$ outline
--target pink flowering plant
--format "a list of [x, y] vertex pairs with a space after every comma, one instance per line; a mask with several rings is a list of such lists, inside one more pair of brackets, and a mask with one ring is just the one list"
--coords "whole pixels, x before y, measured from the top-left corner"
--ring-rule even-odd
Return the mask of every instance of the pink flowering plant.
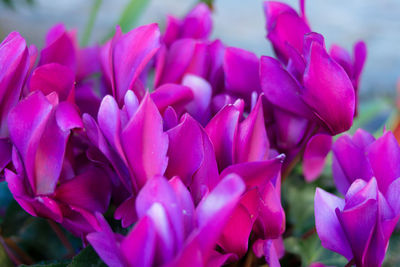
[[48, 30], [42, 50], [28, 44], [18, 32], [10, 32], [0, 45], [0, 265], [71, 266], [106, 266], [116, 267], [153, 266], [351, 266], [363, 267], [400, 264], [395, 255], [400, 241], [397, 229], [400, 216], [400, 147], [393, 133], [385, 128], [377, 137], [360, 128], [359, 117], [364, 117], [362, 105], [358, 101], [361, 75], [367, 55], [366, 44], [360, 40], [350, 52], [338, 45], [327, 48], [323, 35], [313, 31], [301, 0], [299, 11], [282, 2], [264, 1], [266, 36], [276, 55], [259, 57], [254, 53], [210, 37], [213, 25], [211, 4], [199, 3], [183, 17], [168, 16], [162, 31], [156, 23], [136, 27], [125, 32], [118, 25], [110, 39], [92, 46], [80, 47], [75, 33], [59, 24]]

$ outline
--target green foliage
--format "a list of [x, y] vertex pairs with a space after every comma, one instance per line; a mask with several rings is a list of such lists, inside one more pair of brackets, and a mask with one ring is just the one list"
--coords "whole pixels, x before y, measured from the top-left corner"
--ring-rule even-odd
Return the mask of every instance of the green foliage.
[[[14, 9], [15, 7], [15, 1], [11, 0], [2, 0], [0, 1], [4, 3], [6, 7]], [[34, 4], [34, 0], [25, 0], [25, 3], [29, 5], [33, 5]]]
[[[125, 7], [117, 23], [121, 28], [122, 32], [126, 32], [132, 29], [135, 25], [140, 16], [149, 3], [151, 1], [149, 0], [130, 0]], [[113, 36], [114, 32], [115, 32], [115, 28], [113, 28], [106, 37], [105, 40], [106, 40]]]
[[94, 267], [106, 267], [106, 264], [99, 258], [97, 254], [91, 246], [89, 246], [84, 249], [76, 256], [72, 259], [71, 263], [66, 266], [69, 267], [85, 267], [89, 266]]
[[7, 254], [4, 249], [3, 245], [0, 244], [0, 266], [5, 267], [12, 267], [13, 265]]
[[[32, 265], [30, 266], [39, 267], [105, 267], [107, 266], [98, 256], [94, 250], [91, 246], [88, 246], [80, 251], [80, 253], [75, 256], [72, 260], [66, 260], [50, 262], [43, 262], [38, 264]], [[21, 265], [24, 266], [28, 266], [26, 265]]]
[[213, 8], [214, 0], [199, 0], [199, 2], [203, 2], [209, 6], [211, 8]]

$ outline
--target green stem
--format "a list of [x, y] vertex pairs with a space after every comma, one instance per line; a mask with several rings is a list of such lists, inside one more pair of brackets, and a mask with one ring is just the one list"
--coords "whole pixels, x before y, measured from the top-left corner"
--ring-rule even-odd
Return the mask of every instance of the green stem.
[[89, 19], [86, 25], [83, 36], [82, 35], [81, 46], [83, 46], [83, 47], [88, 45], [89, 41], [94, 25], [98, 12], [102, 2], [102, 0], [94, 0], [94, 2], [92, 8], [90, 12]]
[[75, 253], [72, 245], [66, 236], [63, 231], [58, 225], [58, 224], [53, 221], [49, 219], [47, 221], [55, 233], [66, 249], [68, 254], [66, 257], [67, 258], [73, 257]]

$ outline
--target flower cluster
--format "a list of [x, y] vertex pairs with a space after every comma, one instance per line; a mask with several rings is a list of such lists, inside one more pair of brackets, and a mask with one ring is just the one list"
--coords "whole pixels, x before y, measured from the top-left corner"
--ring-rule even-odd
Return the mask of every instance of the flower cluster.
[[[360, 77], [366, 57], [366, 48], [363, 42], [356, 43], [353, 56], [335, 44], [328, 53], [322, 35], [312, 31], [305, 14], [304, 1], [300, 1], [300, 13], [284, 3], [268, 1], [264, 4], [267, 34], [277, 58], [266, 56], [258, 57], [253, 53], [209, 38], [212, 28], [211, 10], [204, 4], [199, 4], [182, 19], [169, 16], [163, 34], [157, 24], [143, 25], [123, 34], [118, 26], [114, 36], [103, 45], [83, 48], [78, 45], [74, 31], [67, 31], [63, 25], [56, 25], [47, 34], [44, 48], [28, 47], [19, 33], [11, 32], [0, 45], [0, 168], [16, 201], [29, 214], [54, 220], [95, 249], [103, 261], [110, 266], [217, 266], [240, 260], [250, 249], [257, 258], [263, 258], [271, 266], [279, 266], [279, 259], [284, 253], [282, 238], [286, 223], [285, 213], [281, 202], [281, 180], [301, 158], [306, 181], [315, 180], [322, 171], [327, 154], [333, 149], [333, 174], [338, 190], [346, 196], [345, 201], [318, 188], [315, 198], [316, 228], [323, 245], [361, 266], [379, 266], [382, 262], [389, 238], [399, 218], [399, 202], [400, 150], [390, 131], [378, 140], [360, 130], [353, 137], [341, 136], [332, 147], [332, 136], [349, 130], [356, 115], [357, 97]], [[131, 228], [126, 236], [113, 231], [104, 216], [106, 211], [125, 228]]]

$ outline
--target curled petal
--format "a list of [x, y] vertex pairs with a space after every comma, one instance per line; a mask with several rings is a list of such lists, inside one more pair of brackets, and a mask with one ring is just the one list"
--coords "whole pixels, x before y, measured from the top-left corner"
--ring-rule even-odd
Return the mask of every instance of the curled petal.
[[351, 248], [344, 231], [335, 212], [335, 209], [343, 210], [345, 204], [343, 200], [317, 187], [314, 200], [315, 220], [316, 229], [319, 237], [321, 241], [323, 247], [338, 253], [344, 256], [349, 260], [351, 260], [353, 256]]
[[332, 134], [337, 134], [347, 130], [351, 127], [355, 108], [355, 95], [353, 86], [349, 78], [341, 66], [329, 57], [323, 46], [318, 41], [313, 41], [310, 46], [310, 53], [303, 79], [305, 88], [303, 94], [303, 99], [314, 111], [317, 116], [321, 119]]

